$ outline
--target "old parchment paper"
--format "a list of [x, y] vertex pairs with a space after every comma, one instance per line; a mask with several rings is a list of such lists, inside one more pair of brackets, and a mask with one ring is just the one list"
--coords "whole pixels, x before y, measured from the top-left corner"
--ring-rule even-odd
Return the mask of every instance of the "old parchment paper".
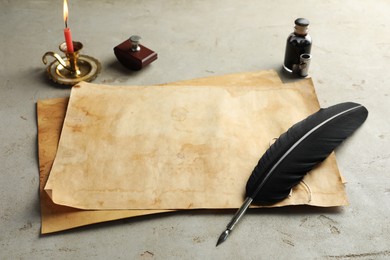
[[[311, 80], [304, 80], [293, 84], [283, 85], [278, 87], [265, 85], [248, 87], [186, 86], [115, 87], [82, 83], [73, 89], [62, 133], [58, 151], [46, 188], [55, 203], [85, 209], [173, 209], [196, 208], [238, 208], [243, 201], [243, 187], [254, 166], [273, 138], [277, 137], [290, 126], [318, 109], [318, 103]], [[290, 197], [279, 205], [296, 204], [307, 204], [321, 206], [330, 206], [346, 204], [344, 190], [333, 156], [305, 178], [305, 185], [298, 186]], [[320, 181], [316, 183], [317, 175]]]
[[158, 213], [167, 212], [163, 210], [103, 210], [84, 210], [58, 205], [53, 202], [44, 190], [45, 185], [56, 153], [62, 127], [68, 102], [68, 98], [57, 98], [38, 101], [37, 105], [38, 123], [38, 143], [40, 174], [40, 195], [41, 217], [41, 233], [44, 234], [56, 232], [86, 225], [125, 218]]
[[[41, 229], [42, 234], [51, 233], [91, 224], [113, 220], [163, 212], [165, 210], [83, 210], [54, 204], [50, 198], [44, 190], [45, 185], [56, 154], [58, 144], [68, 102], [68, 98], [58, 98], [54, 99], [41, 100], [37, 102], [38, 143], [40, 174]], [[274, 70], [268, 70], [266, 71], [248, 72], [209, 77], [169, 83], [171, 85], [218, 85], [231, 86], [243, 84], [247, 86], [261, 85], [265, 84], [269, 86], [273, 85], [277, 86], [282, 84], [277, 74]]]

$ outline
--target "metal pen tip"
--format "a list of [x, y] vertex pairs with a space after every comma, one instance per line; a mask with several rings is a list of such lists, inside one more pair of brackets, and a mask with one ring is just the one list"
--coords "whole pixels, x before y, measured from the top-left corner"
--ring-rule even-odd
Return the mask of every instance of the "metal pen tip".
[[225, 241], [228, 237], [231, 231], [232, 230], [226, 229], [220, 236], [217, 242], [216, 247]]
[[228, 237], [234, 228], [236, 224], [237, 224], [244, 214], [249, 207], [251, 203], [254, 200], [250, 197], [247, 197], [242, 205], [237, 211], [230, 222], [229, 223], [226, 227], [226, 230], [223, 232], [222, 233], [219, 238], [216, 245], [217, 246], [225, 241]]

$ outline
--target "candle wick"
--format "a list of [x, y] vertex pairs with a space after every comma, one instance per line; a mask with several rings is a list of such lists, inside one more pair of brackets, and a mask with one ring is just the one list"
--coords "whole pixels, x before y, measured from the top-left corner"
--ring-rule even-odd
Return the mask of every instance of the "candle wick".
[[65, 28], [68, 28], [67, 22], [67, 18], [65, 21]]

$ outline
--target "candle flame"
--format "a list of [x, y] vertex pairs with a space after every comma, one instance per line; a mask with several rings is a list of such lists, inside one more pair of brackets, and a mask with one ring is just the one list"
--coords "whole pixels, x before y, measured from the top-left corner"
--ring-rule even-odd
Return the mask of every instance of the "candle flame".
[[63, 15], [66, 29], [68, 26], [67, 27], [68, 18], [68, 5], [67, 0], [64, 0], [63, 5]]

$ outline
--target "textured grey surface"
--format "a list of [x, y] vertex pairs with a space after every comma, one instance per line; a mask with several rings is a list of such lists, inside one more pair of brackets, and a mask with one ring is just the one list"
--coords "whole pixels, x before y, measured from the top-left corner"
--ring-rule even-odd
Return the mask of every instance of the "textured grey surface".
[[[63, 38], [62, 1], [12, 1], [0, 0], [0, 115], [1, 119], [0, 130], [0, 259], [86, 259], [91, 258], [104, 259], [390, 259], [390, 162], [389, 84], [390, 80], [390, 2], [385, 0], [369, 1], [257, 1], [253, 0], [243, 1], [181, 1], [177, 0], [151, 1], [108, 1], [70, 1], [70, 24], [74, 39], [84, 43], [84, 53], [98, 58], [103, 64], [102, 74], [94, 82], [118, 85], [147, 85], [228, 73], [280, 68], [283, 59], [286, 36], [292, 31], [294, 19], [303, 15], [311, 21], [310, 32], [314, 41], [310, 73], [313, 78], [321, 105], [326, 106], [345, 101], [361, 102], [369, 109], [370, 115], [363, 127], [336, 152], [340, 170], [346, 179], [350, 206], [336, 209], [327, 209], [299, 207], [251, 210], [226, 242], [215, 249], [216, 240], [234, 212], [196, 211], [150, 216], [101, 224], [43, 237], [39, 235], [40, 223], [38, 196], [39, 174], [37, 156], [37, 138], [35, 104], [39, 99], [68, 96], [70, 91], [50, 83], [45, 75], [41, 58], [44, 52], [57, 49]], [[142, 35], [143, 44], [159, 53], [159, 59], [140, 73], [129, 73], [116, 62], [112, 48], [132, 34]]]

